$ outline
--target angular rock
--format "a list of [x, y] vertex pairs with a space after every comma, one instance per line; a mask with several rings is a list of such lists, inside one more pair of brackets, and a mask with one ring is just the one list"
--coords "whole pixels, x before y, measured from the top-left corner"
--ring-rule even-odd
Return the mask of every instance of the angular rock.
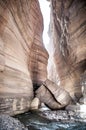
[[49, 108], [54, 109], [59, 109], [63, 108], [69, 104], [71, 103], [71, 98], [67, 91], [66, 91], [62, 88], [60, 88], [53, 82], [47, 79], [43, 84], [44, 85], [40, 86], [36, 92], [36, 97], [38, 97], [39, 98], [41, 102], [45, 103]]
[[38, 109], [40, 105], [40, 101], [39, 98], [36, 97], [32, 100], [30, 109], [33, 110]]
[[57, 109], [58, 107], [58, 109], [62, 106], [60, 104], [55, 101], [53, 96], [52, 95], [44, 85], [41, 85], [36, 91], [36, 97], [38, 97], [39, 98], [41, 102], [45, 103], [49, 108], [53, 109]]
[[71, 99], [71, 98], [68, 92], [63, 89], [63, 88], [58, 86], [53, 82], [48, 79], [43, 83], [47, 88], [51, 93], [52, 93], [58, 103], [59, 102], [61, 105], [65, 106], [70, 103]]

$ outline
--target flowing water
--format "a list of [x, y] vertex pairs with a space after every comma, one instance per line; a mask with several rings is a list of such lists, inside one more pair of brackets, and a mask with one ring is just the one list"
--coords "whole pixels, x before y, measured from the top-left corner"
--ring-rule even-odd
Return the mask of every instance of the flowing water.
[[82, 122], [67, 122], [63, 123], [65, 122], [59, 122], [61, 121], [58, 122], [54, 120], [49, 120], [39, 115], [39, 112], [35, 111], [31, 111], [33, 112], [28, 112], [23, 114], [17, 115], [16, 118], [18, 118], [24, 125], [28, 127], [28, 130], [86, 130], [86, 123]]

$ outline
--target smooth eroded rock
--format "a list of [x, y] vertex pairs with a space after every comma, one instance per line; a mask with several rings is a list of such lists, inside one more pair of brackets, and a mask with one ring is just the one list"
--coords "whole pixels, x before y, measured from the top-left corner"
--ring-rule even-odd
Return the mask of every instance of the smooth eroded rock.
[[16, 0], [10, 0], [4, 1], [6, 0], [0, 0], [0, 113], [5, 113], [13, 115], [16, 114], [24, 112], [28, 110], [29, 110], [31, 102], [33, 98], [33, 85], [38, 86], [42, 83], [41, 82], [45, 80], [47, 76], [47, 66], [48, 54], [44, 47], [42, 38], [43, 26], [43, 20], [38, 0], [27, 0], [29, 1], [23, 0], [14, 1]]
[[[51, 47], [49, 46], [48, 48], [49, 54], [51, 58], [49, 64], [50, 65], [49, 74], [48, 74], [50, 79], [58, 84], [66, 90], [71, 96], [74, 100], [78, 101], [81, 96], [82, 96], [80, 80], [81, 75], [83, 74], [86, 69], [86, 27], [86, 1], [84, 0], [62, 0], [51, 0], [51, 16], [49, 33], [50, 37], [50, 41]], [[53, 63], [52, 61], [53, 59]]]
[[71, 103], [71, 98], [68, 92], [66, 91], [62, 88], [58, 86], [53, 82], [47, 79], [43, 84], [44, 85], [40, 86], [36, 92], [36, 96], [40, 99], [40, 101], [46, 104], [49, 108], [54, 109], [59, 109], [63, 108], [69, 104]]
[[39, 98], [35, 97], [32, 101], [31, 104], [31, 108], [29, 109], [33, 110], [38, 109], [40, 105], [40, 101]]

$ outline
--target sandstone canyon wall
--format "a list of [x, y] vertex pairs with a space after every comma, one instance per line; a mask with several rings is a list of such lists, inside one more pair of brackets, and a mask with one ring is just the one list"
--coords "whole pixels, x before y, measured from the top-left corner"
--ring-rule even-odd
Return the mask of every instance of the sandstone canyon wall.
[[[56, 67], [56, 74], [54, 79], [56, 79], [56, 77], [57, 75], [60, 83], [60, 86], [64, 88], [67, 92], [68, 91], [71, 96], [74, 100], [78, 100], [81, 96], [82, 92], [81, 91], [80, 79], [82, 74], [83, 74], [86, 69], [86, 1], [84, 0], [51, 0], [51, 20], [50, 29], [52, 32], [50, 31], [50, 36], [52, 41], [51, 44], [54, 44], [53, 51], [54, 62]], [[51, 73], [50, 74], [51, 76]], [[51, 78], [52, 80], [52, 77]]]
[[[30, 105], [34, 95], [33, 90], [33, 86], [38, 87], [45, 81], [45, 83], [36, 91], [39, 98], [43, 99], [43, 101], [46, 105], [48, 101], [48, 103], [52, 109], [55, 107], [55, 109], [62, 108], [69, 104], [71, 100], [71, 97], [76, 101], [82, 96], [80, 80], [84, 72], [84, 78], [86, 74], [85, 72], [86, 68], [86, 0], [51, 0], [51, 14], [50, 31], [49, 36], [50, 34], [50, 39], [49, 56], [50, 54], [49, 62], [51, 66], [48, 67], [49, 73], [49, 78], [57, 84], [60, 83], [57, 86], [53, 83], [47, 79], [47, 70], [48, 54], [44, 47], [42, 38], [43, 26], [43, 20], [38, 0], [0, 0], [0, 113], [4, 113], [12, 115], [24, 112], [30, 109]], [[63, 104], [58, 105], [58, 101]], [[46, 98], [46, 94], [47, 96], [49, 98]], [[55, 90], [54, 92], [51, 90]], [[52, 99], [50, 102], [50, 98]], [[53, 105], [55, 102], [55, 106]], [[52, 87], [55, 86], [55, 88]]]
[[38, 87], [41, 83], [41, 82], [45, 80], [47, 76], [47, 68], [46, 70], [47, 65], [48, 55], [43, 45], [42, 37], [43, 25], [43, 21], [42, 16], [39, 5], [38, 0], [0, 0], [0, 113], [6, 113], [11, 115], [20, 113], [26, 111], [30, 108], [30, 104], [33, 97], [33, 84], [37, 85]]

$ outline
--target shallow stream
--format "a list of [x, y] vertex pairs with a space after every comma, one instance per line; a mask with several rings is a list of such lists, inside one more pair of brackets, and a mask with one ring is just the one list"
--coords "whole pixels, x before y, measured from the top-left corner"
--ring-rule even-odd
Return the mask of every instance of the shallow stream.
[[18, 118], [24, 125], [28, 127], [28, 130], [86, 130], [86, 123], [82, 122], [62, 122], [60, 121], [58, 122], [54, 120], [49, 120], [41, 116], [40, 115], [38, 111], [33, 111], [29, 112], [22, 114], [16, 116], [16, 118]]

